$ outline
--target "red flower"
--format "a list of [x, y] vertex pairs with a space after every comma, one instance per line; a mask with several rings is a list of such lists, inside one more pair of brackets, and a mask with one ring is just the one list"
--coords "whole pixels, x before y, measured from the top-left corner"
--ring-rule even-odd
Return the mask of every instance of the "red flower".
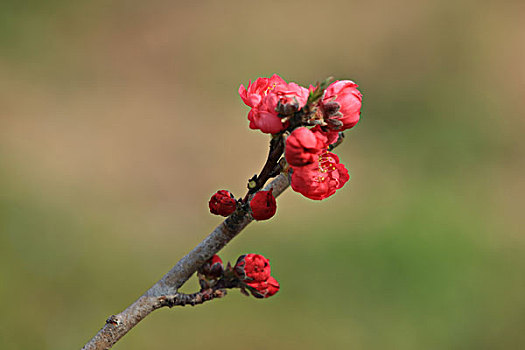
[[304, 166], [316, 162], [319, 156], [328, 146], [330, 141], [334, 142], [333, 132], [329, 133], [324, 133], [318, 125], [315, 128], [309, 129], [305, 127], [300, 127], [295, 129], [286, 140], [285, 156], [289, 165], [294, 166]]
[[339, 163], [339, 159], [337, 155], [326, 151], [319, 156], [318, 161], [310, 165], [302, 167], [294, 167], [291, 179], [291, 186], [293, 190], [302, 194], [308, 198], [316, 200], [321, 200], [332, 195], [348, 181], [350, 177], [347, 170], [344, 165]]
[[351, 128], [358, 123], [360, 116], [361, 103], [362, 99], [362, 95], [357, 89], [358, 85], [349, 80], [345, 80], [341, 81], [336, 81], [328, 86], [322, 101], [322, 107], [325, 112], [325, 119], [331, 129], [340, 131]]
[[247, 283], [248, 288], [254, 297], [261, 298], [267, 298], [274, 295], [279, 291], [280, 287], [279, 283], [274, 278], [270, 276], [266, 281], [258, 282], [256, 281]]
[[259, 78], [253, 83], [250, 81], [246, 89], [242, 83], [238, 91], [245, 104], [252, 108], [248, 115], [251, 129], [260, 129], [262, 132], [275, 134], [283, 130], [288, 126], [288, 122], [283, 123], [279, 115], [278, 108], [287, 111], [296, 111], [305, 106], [309, 93], [307, 89], [294, 83], [287, 83], [275, 73], [271, 78]]
[[272, 188], [268, 191], [260, 191], [256, 193], [250, 202], [250, 206], [252, 211], [252, 217], [256, 220], [266, 220], [271, 218], [276, 212], [276, 201], [272, 193]]
[[227, 216], [233, 213], [236, 209], [236, 201], [233, 195], [229, 192], [225, 190], [220, 190], [212, 196], [209, 202], [209, 206], [210, 212], [216, 215]]
[[235, 273], [242, 279], [245, 280], [260, 282], [265, 281], [270, 277], [271, 273], [271, 268], [268, 259], [261, 255], [257, 254], [248, 254], [239, 257], [236, 264], [234, 268]]

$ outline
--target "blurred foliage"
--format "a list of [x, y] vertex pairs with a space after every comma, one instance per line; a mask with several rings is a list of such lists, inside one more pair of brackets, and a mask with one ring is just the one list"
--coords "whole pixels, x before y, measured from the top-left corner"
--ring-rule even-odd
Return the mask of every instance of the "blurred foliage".
[[[199, 307], [162, 310], [152, 314], [118, 344], [115, 349], [169, 348], [260, 349], [517, 349], [525, 342], [525, 291], [523, 226], [525, 151], [523, 144], [525, 91], [523, 3], [509, 0], [502, 6], [488, 1], [398, 2], [376, 1], [280, 2], [202, 1], [194, 2], [140, 1], [85, 2], [9, 0], [0, 2], [0, 307], [0, 348], [5, 349], [77, 349], [95, 333], [109, 315], [120, 311], [151, 285], [220, 221], [207, 213], [207, 199], [217, 188], [228, 188], [238, 195], [244, 194], [245, 181], [261, 168], [267, 150], [266, 137], [248, 129], [245, 109], [237, 95], [238, 84], [274, 73], [306, 85], [330, 76], [357, 81], [364, 96], [362, 119], [337, 152], [352, 174], [352, 179], [336, 196], [318, 204], [290, 191], [279, 200], [277, 218], [251, 226], [222, 251], [223, 260], [235, 260], [241, 253], [256, 252], [269, 256], [282, 290], [269, 300], [254, 300], [232, 290], [226, 298]], [[198, 285], [191, 280], [184, 290], [193, 291]]]

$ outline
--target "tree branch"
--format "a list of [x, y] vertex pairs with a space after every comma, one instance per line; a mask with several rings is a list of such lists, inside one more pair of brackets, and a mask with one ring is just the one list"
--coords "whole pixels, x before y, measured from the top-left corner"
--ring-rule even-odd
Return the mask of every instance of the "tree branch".
[[284, 139], [282, 134], [278, 134], [273, 136], [270, 144], [270, 148], [267, 160], [263, 168], [258, 176], [254, 176], [254, 182], [253, 187], [249, 187], [249, 190], [244, 199], [245, 203], [247, 201], [250, 194], [253, 194], [260, 190], [268, 180], [270, 178], [274, 176], [274, 170], [278, 163], [278, 162], [284, 151]]
[[[155, 310], [171, 304], [166, 300], [173, 299], [177, 294], [177, 290], [190, 278], [193, 273], [237, 235], [253, 220], [245, 207], [241, 207], [215, 228], [211, 234], [207, 237], [185, 256], [168, 272], [156, 283], [132, 304], [119, 314], [111, 316], [103, 327], [82, 349], [87, 350], [109, 349], [123, 336], [144, 318]], [[280, 174], [266, 186], [265, 190], [273, 189], [272, 193], [277, 198], [290, 184], [288, 175]]]
[[[205, 290], [194, 294], [181, 294], [176, 292], [197, 270], [201, 266], [243, 230], [254, 219], [248, 214], [249, 206], [243, 205], [216, 227], [209, 236], [208, 236], [184, 257], [156, 283], [132, 304], [120, 313], [109, 317], [103, 327], [82, 349], [89, 350], [109, 349], [122, 337], [143, 319], [155, 310], [166, 306], [171, 307], [176, 305], [199, 304], [211, 299], [222, 297], [225, 293], [224, 289]], [[273, 189], [272, 194], [277, 197], [290, 186], [289, 174], [281, 173], [263, 189], [266, 190]], [[343, 136], [341, 131], [338, 141], [334, 143], [332, 149], [336, 147], [342, 142]], [[282, 148], [270, 153], [270, 158], [272, 153], [282, 152]], [[274, 148], [281, 148], [279, 144]]]

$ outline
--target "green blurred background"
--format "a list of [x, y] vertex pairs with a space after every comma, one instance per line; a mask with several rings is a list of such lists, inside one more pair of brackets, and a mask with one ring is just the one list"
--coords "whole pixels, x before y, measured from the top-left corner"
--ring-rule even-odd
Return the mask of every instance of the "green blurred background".
[[[255, 252], [271, 257], [273, 272], [283, 288], [274, 298], [260, 301], [233, 291], [226, 298], [200, 306], [156, 311], [117, 344], [116, 349], [384, 349], [517, 349], [525, 347], [525, 250], [524, 221], [525, 3], [521, 1], [294, 1], [73, 1], [2, 0], [0, 8], [0, 349], [78, 349], [100, 328], [107, 317], [124, 309], [221, 221], [208, 213], [207, 200], [216, 189], [227, 189], [242, 196], [247, 178], [259, 170], [267, 153], [267, 136], [248, 129], [247, 110], [236, 93], [240, 83], [275, 73], [304, 85], [332, 76], [356, 81], [364, 95], [361, 121], [337, 152], [352, 174], [352, 180], [332, 198], [317, 203], [288, 190], [279, 200], [277, 217], [251, 226], [220, 253], [224, 260], [235, 260], [240, 253]], [[193, 280], [183, 290], [192, 292], [198, 287]]]

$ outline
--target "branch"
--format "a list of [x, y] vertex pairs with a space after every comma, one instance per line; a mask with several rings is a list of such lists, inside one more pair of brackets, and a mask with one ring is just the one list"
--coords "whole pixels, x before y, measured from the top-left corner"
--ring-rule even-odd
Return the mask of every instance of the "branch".
[[208, 289], [206, 290], [191, 294], [178, 293], [172, 296], [164, 296], [159, 298], [162, 305], [161, 306], [173, 307], [174, 306], [182, 306], [189, 305], [194, 306], [212, 300], [216, 298], [221, 298], [226, 295], [226, 289]]
[[[82, 349], [87, 350], [109, 349], [143, 319], [156, 309], [178, 305], [193, 304], [199, 304], [211, 299], [222, 297], [225, 293], [224, 289], [206, 290], [192, 294], [181, 294], [176, 292], [197, 270], [201, 266], [243, 230], [254, 219], [248, 214], [249, 206], [241, 206], [213, 230], [211, 234], [207, 237], [185, 256], [168, 272], [156, 283], [132, 304], [120, 313], [109, 317], [103, 327]], [[289, 174], [282, 173], [269, 183], [263, 190], [273, 189], [272, 193], [276, 198], [290, 186]], [[334, 148], [340, 144], [344, 135], [340, 132], [338, 141], [334, 144]]]
[[250, 181], [249, 186], [249, 190], [244, 199], [246, 203], [250, 195], [255, 193], [262, 188], [269, 178], [275, 176], [274, 171], [284, 151], [284, 140], [282, 134], [278, 134], [273, 137], [270, 143], [270, 148], [267, 160], [264, 166], [259, 175], [254, 176]]
[[[86, 350], [103, 349], [109, 349], [123, 336], [144, 318], [155, 310], [165, 306], [170, 306], [168, 300], [177, 295], [177, 291], [201, 265], [218, 252], [253, 220], [245, 208], [241, 207], [216, 227], [214, 231], [185, 256], [168, 272], [156, 283], [132, 304], [119, 314], [111, 316], [103, 327], [82, 349]], [[273, 195], [277, 198], [290, 184], [288, 175], [281, 174], [266, 186], [265, 190], [273, 189]]]

